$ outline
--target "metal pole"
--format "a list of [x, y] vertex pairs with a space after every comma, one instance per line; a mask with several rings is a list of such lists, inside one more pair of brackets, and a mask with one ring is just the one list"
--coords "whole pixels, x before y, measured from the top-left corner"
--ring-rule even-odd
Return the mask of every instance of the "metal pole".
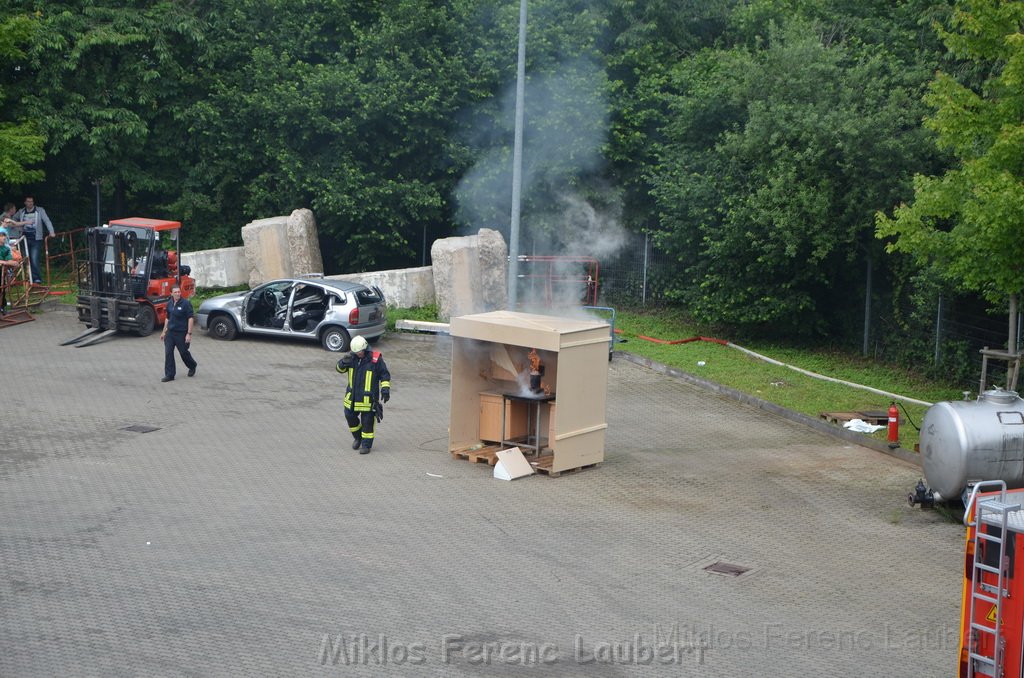
[[518, 263], [522, 172], [522, 156], [524, 109], [527, 0], [520, 0], [520, 15], [517, 74], [514, 143], [512, 199], [509, 245], [508, 295], [510, 309], [515, 310], [517, 306]]
[[427, 236], [426, 232], [427, 228], [425, 222], [423, 226], [422, 247], [422, 251], [421, 266], [426, 266], [426, 244]]
[[866, 286], [864, 316], [863, 342], [862, 355], [867, 358], [869, 352], [869, 344], [871, 313], [872, 279], [872, 258], [869, 252], [867, 258], [866, 281]]
[[935, 339], [934, 362], [935, 366], [939, 366], [940, 356], [941, 334], [941, 324], [942, 314], [943, 298], [941, 293], [938, 298], [936, 323], [935, 328]]
[[1017, 295], [1011, 294], [1009, 298], [1009, 325], [1008, 340], [1007, 344], [1008, 348], [1008, 353], [1017, 353], [1017, 320], [1018, 314], [1017, 303]]
[[95, 187], [96, 203], [96, 226], [98, 229], [101, 225], [100, 195], [100, 187], [101, 179], [94, 179], [93, 183]]
[[646, 306], [646, 297], [647, 279], [649, 259], [648, 233], [644, 232], [644, 253], [643, 260], [642, 283], [642, 306]]

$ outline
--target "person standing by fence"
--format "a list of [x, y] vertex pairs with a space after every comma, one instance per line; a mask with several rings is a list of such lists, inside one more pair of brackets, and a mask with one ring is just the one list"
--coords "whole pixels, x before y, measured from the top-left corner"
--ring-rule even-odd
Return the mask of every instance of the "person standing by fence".
[[25, 207], [17, 212], [13, 217], [14, 225], [23, 227], [23, 236], [27, 242], [31, 271], [32, 282], [39, 285], [43, 282], [39, 260], [40, 253], [45, 237], [44, 226], [50, 236], [55, 235], [54, 227], [45, 210], [41, 207], [35, 206], [34, 196], [25, 196]]
[[3, 317], [7, 312], [7, 292], [14, 275], [15, 269], [22, 264], [20, 260], [15, 258], [11, 249], [7, 244], [7, 232], [0, 230], [0, 317]]

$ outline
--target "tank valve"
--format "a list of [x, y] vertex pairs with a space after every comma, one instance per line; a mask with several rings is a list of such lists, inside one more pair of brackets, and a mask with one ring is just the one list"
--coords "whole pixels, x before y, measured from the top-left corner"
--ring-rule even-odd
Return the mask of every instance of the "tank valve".
[[921, 479], [916, 486], [914, 492], [908, 494], [908, 504], [912, 507], [919, 503], [922, 509], [934, 507], [935, 499], [934, 492], [928, 488]]

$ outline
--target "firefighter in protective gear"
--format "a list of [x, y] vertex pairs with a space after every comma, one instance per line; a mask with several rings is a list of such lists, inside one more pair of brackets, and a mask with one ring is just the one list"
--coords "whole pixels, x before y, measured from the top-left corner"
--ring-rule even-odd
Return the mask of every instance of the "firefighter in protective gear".
[[374, 440], [375, 421], [382, 417], [383, 413], [382, 405], [390, 400], [390, 374], [385, 362], [380, 353], [376, 351], [369, 351], [366, 339], [357, 335], [351, 341], [350, 348], [351, 352], [339, 360], [336, 367], [337, 372], [347, 376], [347, 385], [343, 403], [345, 416], [354, 439], [352, 448], [363, 454], [370, 453]]

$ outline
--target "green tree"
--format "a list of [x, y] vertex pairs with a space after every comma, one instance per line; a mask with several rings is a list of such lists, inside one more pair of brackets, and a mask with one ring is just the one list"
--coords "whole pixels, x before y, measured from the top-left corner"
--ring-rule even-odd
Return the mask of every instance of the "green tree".
[[183, 128], [178, 118], [190, 92], [191, 65], [203, 40], [201, 28], [191, 11], [191, 4], [160, 0], [98, 5], [90, 0], [45, 3], [36, 10], [33, 2], [14, 3], [24, 11], [32, 11], [39, 28], [26, 51], [25, 68], [10, 83], [16, 110], [33, 121], [47, 138], [46, 150], [50, 192], [81, 196], [91, 205], [91, 191], [82, 190], [95, 180], [100, 180], [107, 195], [112, 197], [111, 216], [125, 216], [125, 212], [144, 205], [148, 214], [165, 209], [180, 177]]
[[880, 212], [876, 218], [878, 238], [890, 239], [888, 251], [905, 252], [964, 289], [980, 293], [991, 303], [1009, 303], [1011, 323], [1015, 322], [1017, 300], [1024, 283], [1024, 240], [1020, 236], [1024, 219], [1024, 32], [1024, 3], [999, 0], [961, 0], [956, 6], [948, 30], [939, 31], [952, 56], [962, 60], [960, 74], [937, 72], [924, 100], [935, 109], [924, 124], [936, 133], [939, 146], [954, 155], [957, 164], [940, 176], [915, 175], [913, 202], [899, 205], [890, 217]]
[[[207, 12], [211, 35], [218, 36], [210, 50], [202, 87], [209, 93], [187, 111], [190, 150], [195, 159], [186, 176], [178, 206], [189, 219], [206, 225], [212, 243], [237, 244], [239, 226], [258, 216], [287, 213], [297, 207], [310, 207], [317, 216], [327, 268], [335, 271], [406, 265], [419, 259], [420, 234], [425, 227], [446, 232], [451, 222], [450, 189], [468, 159], [451, 134], [457, 112], [469, 101], [490, 94], [468, 59], [480, 38], [469, 26], [479, 3], [402, 0], [392, 3], [302, 3], [256, 0], [226, 0]], [[482, 70], [489, 73], [486, 54]]]
[[658, 153], [665, 141], [663, 131], [670, 117], [669, 107], [673, 88], [673, 71], [703, 50], [712, 48], [725, 36], [731, 14], [739, 3], [735, 0], [657, 0], [646, 2], [631, 0], [615, 0], [609, 3], [608, 14], [609, 18], [607, 56], [611, 110], [611, 128], [607, 156], [623, 192], [625, 219], [628, 226], [637, 231], [652, 228], [659, 220], [659, 211], [651, 193], [653, 175], [659, 162]]
[[[0, 183], [9, 189], [43, 179], [44, 171], [37, 166], [44, 158], [44, 144], [46, 139], [35, 122], [22, 116], [10, 102], [10, 81], [0, 85], [0, 106], [3, 112], [0, 116]], [[36, 34], [37, 23], [27, 15], [13, 15], [0, 22], [0, 63], [8, 73], [20, 74], [25, 62], [24, 48]]]
[[[919, 63], [907, 62], [885, 43], [868, 43], [863, 33], [835, 28], [854, 24], [837, 15], [827, 21], [804, 12], [777, 25], [768, 20], [763, 37], [739, 39], [734, 47], [709, 49], [680, 62], [671, 73], [668, 116], [651, 181], [661, 218], [655, 242], [682, 264], [668, 295], [684, 302], [699, 321], [788, 336], [836, 336], [848, 324], [853, 291], [863, 286], [863, 259], [871, 254], [873, 212], [896, 199], [911, 170], [927, 161], [931, 147], [918, 129], [916, 103], [928, 74]], [[905, 39], [897, 34], [885, 38], [899, 45]], [[855, 309], [864, 297], [858, 293]]]

